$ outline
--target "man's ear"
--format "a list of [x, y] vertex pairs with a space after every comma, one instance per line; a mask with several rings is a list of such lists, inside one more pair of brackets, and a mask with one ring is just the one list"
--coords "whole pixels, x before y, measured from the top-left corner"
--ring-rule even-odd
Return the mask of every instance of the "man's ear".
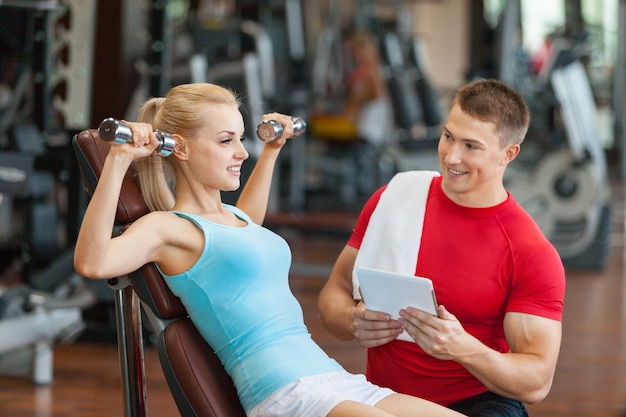
[[174, 138], [175, 144], [172, 154], [178, 158], [182, 160], [188, 159], [188, 147], [186, 142], [179, 134], [175, 134], [171, 136]]
[[519, 144], [511, 144], [513, 145], [508, 145], [506, 149], [504, 154], [503, 161], [502, 161], [504, 165], [507, 165], [515, 159], [518, 155], [521, 149]]

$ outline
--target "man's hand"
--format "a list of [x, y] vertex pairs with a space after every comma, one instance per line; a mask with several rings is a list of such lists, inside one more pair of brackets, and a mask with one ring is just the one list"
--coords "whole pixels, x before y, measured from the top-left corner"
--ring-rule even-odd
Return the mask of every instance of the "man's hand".
[[477, 340], [466, 332], [456, 317], [446, 310], [441, 304], [438, 308], [439, 318], [420, 310], [410, 307], [400, 311], [400, 316], [399, 323], [406, 331], [426, 353], [438, 359], [445, 360], [456, 360], [462, 355], [466, 355], [471, 352], [470, 346]]
[[544, 399], [551, 387], [560, 345], [561, 333], [561, 322], [523, 313], [506, 313], [504, 324], [505, 333], [511, 352], [499, 352], [487, 346], [465, 331], [457, 318], [443, 307], [439, 306], [439, 317], [435, 317], [425, 312], [412, 308], [401, 310], [399, 322], [406, 331], [426, 353], [438, 359], [456, 361], [482, 382], [491, 392], [531, 404]]
[[368, 348], [382, 345], [392, 341], [398, 337], [403, 331], [401, 324], [398, 320], [392, 320], [389, 314], [370, 310], [368, 310], [363, 302], [359, 302], [355, 308], [353, 325], [355, 337], [361, 346]]

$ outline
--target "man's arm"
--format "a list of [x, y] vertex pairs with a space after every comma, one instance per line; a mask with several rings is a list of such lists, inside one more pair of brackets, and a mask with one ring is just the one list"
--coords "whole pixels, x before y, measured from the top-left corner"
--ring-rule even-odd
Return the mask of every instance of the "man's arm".
[[511, 349], [511, 353], [502, 353], [488, 347], [465, 331], [454, 315], [447, 311], [444, 306], [439, 306], [440, 319], [415, 309], [411, 309], [401, 312], [401, 321], [406, 330], [427, 353], [436, 358], [444, 360], [453, 360], [462, 365], [491, 391], [501, 395], [531, 404], [543, 400], [551, 388], [561, 341], [561, 325], [559, 321], [522, 313], [507, 313], [504, 322], [505, 335]]
[[512, 353], [503, 354], [495, 351], [487, 352], [483, 361], [479, 356], [468, 356], [466, 363], [461, 362], [466, 368], [492, 391], [507, 397], [514, 398], [530, 404], [543, 400], [549, 392], [552, 384], [557, 361], [560, 349], [562, 330], [561, 322], [543, 317], [528, 314], [516, 313], [508, 313], [505, 317], [504, 324], [505, 334]]
[[352, 272], [358, 251], [356, 248], [346, 245], [340, 254], [334, 266], [329, 279], [321, 291], [318, 300], [318, 308], [323, 325], [334, 336], [341, 340], [351, 340], [356, 338], [363, 347], [372, 347], [382, 345], [395, 339], [402, 331], [399, 321], [391, 320], [389, 314], [367, 310], [364, 304], [353, 299], [352, 290]]

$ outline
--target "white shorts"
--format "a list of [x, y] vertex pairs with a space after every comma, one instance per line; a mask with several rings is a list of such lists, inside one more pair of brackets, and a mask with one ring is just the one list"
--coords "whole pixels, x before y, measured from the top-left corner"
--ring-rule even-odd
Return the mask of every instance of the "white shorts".
[[382, 388], [367, 381], [364, 375], [354, 375], [347, 372], [335, 372], [302, 378], [278, 390], [252, 409], [248, 414], [249, 417], [326, 417], [335, 406], [344, 401], [353, 401], [373, 406], [386, 397], [395, 392], [387, 388]]

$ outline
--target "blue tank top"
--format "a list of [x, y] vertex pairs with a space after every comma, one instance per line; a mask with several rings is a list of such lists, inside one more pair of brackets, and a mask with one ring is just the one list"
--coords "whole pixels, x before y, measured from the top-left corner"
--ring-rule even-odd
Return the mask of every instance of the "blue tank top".
[[249, 411], [276, 390], [302, 377], [343, 370], [341, 366], [327, 355], [312, 339], [305, 325], [301, 307], [289, 288], [288, 275], [291, 262], [290, 247], [280, 236], [254, 223], [245, 213], [233, 206], [223, 205], [248, 224], [243, 227], [233, 227], [212, 222], [200, 216], [178, 212], [174, 213], [195, 223], [204, 232], [205, 242], [200, 259], [187, 272], [173, 276], [163, 274], [172, 292], [180, 298], [201, 335], [213, 349], [234, 382], [244, 409]]

